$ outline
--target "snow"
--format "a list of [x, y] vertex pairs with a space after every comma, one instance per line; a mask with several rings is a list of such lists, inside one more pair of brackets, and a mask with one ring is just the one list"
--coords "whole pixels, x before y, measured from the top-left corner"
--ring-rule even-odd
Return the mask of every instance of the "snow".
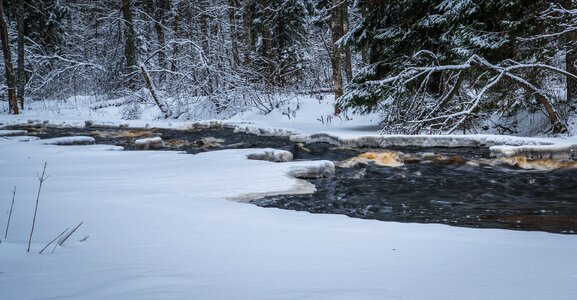
[[[271, 149], [224, 150], [191, 155], [168, 151], [120, 151], [122, 147], [103, 145], [56, 146], [58, 139], [36, 141], [33, 137], [0, 137], [0, 232], [4, 231], [13, 187], [18, 186], [8, 239], [0, 238], [0, 287], [3, 299], [575, 299], [577, 295], [577, 237], [570, 235], [490, 229], [472, 229], [433, 224], [411, 224], [354, 219], [343, 216], [261, 208], [244, 202], [268, 195], [312, 193], [315, 186], [299, 178], [314, 178], [333, 175], [335, 166], [330, 161], [291, 161], [287, 152]], [[156, 119], [160, 115], [155, 107], [144, 107], [140, 120], [120, 120], [121, 106], [90, 110], [91, 97], [76, 97], [61, 104], [44, 103], [24, 112], [21, 116], [0, 116], [0, 124], [56, 125], [97, 127], [105, 126], [183, 128], [196, 129], [225, 126], [261, 134], [284, 134], [296, 142], [327, 141], [342, 146], [435, 145], [451, 146], [510, 146], [490, 148], [495, 153], [516, 154], [534, 149], [564, 151], [577, 143], [577, 138], [532, 138], [490, 135], [436, 136], [379, 136], [378, 115], [332, 117], [332, 98], [318, 99], [302, 97], [266, 115], [251, 110], [226, 121], [214, 120], [194, 122]], [[48, 180], [43, 185], [31, 253], [25, 253], [38, 184], [37, 175], [46, 161]], [[65, 229], [73, 227], [84, 222], [65, 244], [53, 253], [36, 254]], [[59, 141], [78, 141], [84, 138], [68, 137]], [[247, 157], [262, 157], [266, 160], [252, 160]]]
[[[0, 190], [8, 195], [14, 185], [18, 186], [10, 234], [0, 245], [0, 288], [5, 299], [445, 299], [574, 299], [577, 294], [577, 262], [574, 258], [577, 242], [574, 236], [534, 232], [465, 229], [439, 225], [405, 224], [354, 219], [338, 215], [320, 215], [266, 208], [225, 200], [245, 194], [287, 192], [287, 187], [298, 186], [300, 181], [286, 175], [298, 169], [323, 169], [327, 162], [294, 162], [276, 163], [246, 159], [247, 155], [267, 150], [228, 150], [189, 155], [172, 152], [144, 151], [140, 152], [108, 151], [94, 145], [66, 147], [0, 140]], [[46, 160], [48, 177], [41, 194], [37, 224], [31, 253], [25, 253], [37, 183], [36, 174]], [[66, 244], [51, 254], [37, 255], [39, 250], [66, 228], [76, 226], [81, 220], [85, 222]], [[1, 201], [0, 211], [6, 212], [10, 201]], [[86, 242], [78, 241], [88, 235]]]
[[161, 137], [155, 137], [151, 138], [148, 138], [136, 139], [134, 143], [137, 149], [140, 149], [147, 150], [154, 147], [158, 147], [163, 145], [163, 141]]
[[490, 147], [491, 155], [499, 158], [506, 157], [523, 156], [529, 159], [545, 159], [568, 160], [573, 160], [577, 159], [577, 144], [567, 144], [557, 143], [559, 144], [547, 145], [532, 145], [512, 146], [502, 145]]
[[248, 159], [259, 160], [261, 160], [273, 162], [286, 162], [291, 161], [293, 160], [293, 156], [291, 152], [283, 150], [270, 149], [266, 149], [262, 152], [258, 153], [252, 153], [247, 156]]
[[95, 143], [95, 138], [87, 136], [73, 136], [69, 137], [60, 137], [40, 140], [39, 143], [46, 145], [63, 145], [61, 146], [68, 145], [91, 145]]

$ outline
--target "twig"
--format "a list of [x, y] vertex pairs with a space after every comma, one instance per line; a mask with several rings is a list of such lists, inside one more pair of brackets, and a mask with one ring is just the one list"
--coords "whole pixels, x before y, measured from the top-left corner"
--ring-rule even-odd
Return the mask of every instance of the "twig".
[[9, 229], [11, 218], [12, 213], [15, 199], [16, 187], [16, 185], [13, 190], [13, 194], [11, 206], [9, 213], [9, 215], [6, 228], [5, 235], [4, 239], [7, 239], [7, 236]]
[[38, 175], [39, 182], [39, 186], [37, 196], [35, 208], [31, 230], [28, 243], [28, 247], [27, 252], [31, 252], [30, 251], [31, 242], [34, 230], [38, 207], [39, 202], [39, 198], [43, 182], [49, 177], [45, 177], [46, 166], [47, 168], [47, 162], [45, 162], [43, 168], [43, 170], [42, 175]]
[[55, 238], [46, 245], [39, 253], [40, 254], [42, 254], [45, 249], [51, 244], [59, 238], [67, 231], [68, 231], [69, 228], [66, 229], [66, 230], [61, 233]]
[[71, 231], [66, 235], [63, 237], [62, 238], [57, 244], [61, 246], [75, 231], [84, 223], [82, 222], [79, 224]]

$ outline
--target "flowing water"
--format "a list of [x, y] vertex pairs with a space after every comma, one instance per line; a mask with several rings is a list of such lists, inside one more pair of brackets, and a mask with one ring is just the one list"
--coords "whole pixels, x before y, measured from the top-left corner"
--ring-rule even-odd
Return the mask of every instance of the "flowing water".
[[565, 168], [546, 170], [528, 170], [502, 163], [495, 163], [490, 159], [488, 150], [484, 148], [429, 148], [407, 147], [386, 149], [396, 156], [402, 155], [403, 161], [397, 166], [382, 166], [370, 161], [350, 164], [342, 164], [361, 154], [375, 149], [362, 149], [338, 148], [326, 143], [292, 144], [287, 137], [266, 137], [236, 132], [229, 128], [218, 128], [187, 130], [116, 128], [88, 128], [26, 127], [11, 127], [10, 129], [29, 129], [29, 134], [44, 138], [64, 136], [87, 135], [95, 137], [98, 143], [111, 144], [123, 146], [128, 150], [135, 150], [134, 139], [159, 136], [166, 142], [158, 150], [179, 150], [194, 154], [204, 151], [235, 148], [262, 148], [269, 147], [291, 151], [297, 160], [330, 159], [337, 164], [336, 173], [333, 177], [309, 180], [317, 186], [317, 193], [306, 195], [275, 196], [253, 201], [258, 206], [322, 213], [343, 214], [351, 217], [386, 221], [447, 224], [457, 226], [484, 228], [500, 228], [522, 230], [535, 230], [571, 234], [577, 234], [577, 169]]

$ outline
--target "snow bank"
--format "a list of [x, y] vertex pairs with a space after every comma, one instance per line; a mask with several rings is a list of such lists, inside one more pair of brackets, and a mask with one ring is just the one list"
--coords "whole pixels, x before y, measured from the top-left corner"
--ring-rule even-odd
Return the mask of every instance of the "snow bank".
[[395, 146], [400, 147], [412, 146], [423, 147], [476, 147], [507, 144], [508, 145], [538, 145], [552, 142], [545, 139], [533, 138], [524, 138], [509, 136], [478, 135], [402, 135], [364, 136], [349, 138], [323, 133], [309, 135], [294, 135], [289, 138], [293, 142], [305, 143], [322, 142], [329, 143], [338, 146], [343, 146], [357, 148], [361, 147], [384, 148]]
[[33, 136], [11, 136], [7, 137], [1, 137], [4, 139], [13, 141], [18, 142], [27, 142], [36, 141], [40, 140], [40, 138]]
[[154, 138], [150, 138], [136, 139], [134, 143], [137, 149], [143, 150], [147, 150], [161, 147], [164, 145], [163, 141], [161, 137], [152, 137]]
[[[514, 299], [575, 299], [577, 288], [575, 284], [577, 240], [574, 236], [537, 232], [460, 228], [438, 225], [408, 224], [355, 219], [339, 215], [327, 215], [263, 208], [224, 200], [248, 194], [256, 195], [314, 191], [314, 187], [286, 175], [312, 169], [331, 169], [325, 162], [297, 162], [275, 163], [245, 159], [256, 150], [225, 150], [192, 155], [155, 151], [109, 152], [93, 146], [55, 148], [33, 143], [16, 143], [0, 139], [0, 191], [9, 195], [14, 185], [18, 185], [16, 204], [8, 238], [0, 244], [0, 287], [3, 299], [233, 299]], [[50, 177], [43, 188], [38, 218], [31, 253], [25, 253], [37, 183], [36, 174], [46, 160]], [[59, 247], [54, 254], [36, 255], [39, 250], [66, 228], [81, 222], [86, 221], [65, 247]], [[0, 212], [9, 211], [9, 201], [0, 201]], [[79, 242], [86, 234], [91, 236], [86, 242]], [[3, 212], [0, 217], [3, 225], [7, 221]]]
[[83, 125], [87, 128], [100, 128], [113, 127], [128, 128], [130, 124], [124, 123], [114, 122], [108, 121], [110, 122], [97, 121], [89, 120], [85, 120]]
[[95, 143], [95, 139], [93, 137], [85, 136], [72, 136], [70, 137], [60, 137], [56, 138], [44, 139], [37, 141], [41, 144], [46, 145], [58, 145], [62, 146], [69, 145], [91, 145]]
[[281, 137], [285, 136], [288, 137], [296, 134], [296, 132], [289, 130], [278, 128], [261, 128], [252, 126], [248, 126], [238, 125], [234, 127], [234, 131], [236, 132], [247, 133], [262, 136], [277, 136]]
[[287, 174], [292, 177], [304, 179], [312, 179], [332, 176], [335, 172], [335, 165], [330, 161], [316, 161], [316, 165], [302, 166], [295, 166], [290, 168]]
[[261, 152], [257, 152], [248, 154], [246, 158], [253, 160], [260, 160], [272, 162], [286, 162], [291, 161], [293, 160], [293, 156], [291, 152], [282, 150], [272, 149], [265, 149]]
[[[112, 152], [110, 146], [51, 147], [35, 143], [20, 143], [3, 137], [0, 141], [0, 192], [7, 196], [17, 184], [17, 197], [9, 235], [0, 245], [0, 288], [2, 299], [282, 299], [296, 299], [576, 299], [577, 241], [576, 236], [533, 232], [461, 228], [430, 224], [413, 224], [360, 220], [338, 215], [313, 214], [252, 206], [224, 200], [253, 196], [313, 192], [316, 188], [306, 181], [293, 179], [317, 168], [316, 174], [330, 173], [330, 165], [323, 162], [297, 162], [275, 163], [245, 159], [256, 150], [225, 150], [192, 155], [154, 151]], [[103, 121], [116, 116], [117, 110], [82, 111], [82, 107], [66, 111], [26, 110], [23, 116], [0, 116], [2, 122], [17, 123], [30, 117], [43, 118], [51, 112], [51, 123], [58, 119], [73, 127], [93, 117], [103, 124], [118, 126], [120, 120]], [[50, 178], [43, 187], [38, 218], [31, 253], [25, 253], [38, 180], [36, 174], [47, 160]], [[59, 247], [55, 254], [41, 255], [35, 254], [59, 233], [81, 221], [86, 221], [66, 247]], [[303, 102], [297, 118], [306, 112], [312, 121], [297, 128], [299, 132], [319, 132], [330, 127], [315, 121], [320, 114], [330, 114], [332, 109], [328, 102], [325, 112], [317, 111], [313, 103]], [[495, 143], [482, 141], [478, 144], [539, 145], [543, 139], [491, 138]], [[324, 135], [326, 139], [344, 143], [359, 137], [358, 131], [345, 130]], [[256, 117], [269, 119], [262, 126], [292, 128], [296, 123], [281, 124], [282, 114]], [[5, 224], [10, 201], [0, 201], [0, 224]], [[153, 126], [171, 128], [187, 124], [154, 120]], [[382, 144], [379, 136], [355, 140], [357, 144]], [[146, 121], [126, 121], [132, 126], [142, 126]], [[84, 244], [78, 241], [87, 234], [91, 236]]]
[[198, 121], [190, 123], [185, 124], [187, 125], [182, 126], [182, 129], [190, 130], [209, 129], [217, 129], [222, 127], [223, 126], [222, 121], [218, 120], [208, 120], [204, 121]]
[[521, 146], [509, 146], [503, 145], [490, 147], [491, 155], [492, 157], [503, 158], [522, 156], [532, 160], [541, 159], [570, 160], [577, 160], [577, 145], [571, 144], [559, 144], [555, 145], [543, 145]]
[[15, 136], [22, 136], [27, 134], [27, 131], [25, 130], [0, 130], [0, 137]]

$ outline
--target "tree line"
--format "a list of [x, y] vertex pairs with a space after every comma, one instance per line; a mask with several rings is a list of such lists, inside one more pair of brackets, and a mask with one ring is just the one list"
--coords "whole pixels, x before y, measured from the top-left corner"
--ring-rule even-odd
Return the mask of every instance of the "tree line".
[[222, 115], [246, 105], [256, 106], [266, 112], [275, 108], [276, 102], [270, 95], [286, 93], [331, 92], [334, 84], [342, 94], [343, 85], [352, 78], [352, 58], [351, 51], [342, 49], [334, 43], [349, 29], [348, 9], [351, 5], [347, 1], [273, 0], [192, 0], [4, 0], [2, 4], [0, 31], [2, 39], [5, 86], [3, 92], [10, 103], [10, 112], [15, 113], [26, 106], [26, 99], [62, 98], [73, 95], [94, 95], [103, 99], [114, 99], [146, 89], [166, 117], [186, 117], [190, 110], [203, 110]]
[[[164, 117], [185, 118], [201, 115], [224, 116], [250, 105], [268, 113], [279, 105], [276, 96], [288, 93], [333, 93], [338, 100], [335, 104], [335, 115], [345, 109], [382, 113], [385, 133], [428, 133], [475, 132], [489, 125], [509, 133], [514, 131], [514, 116], [521, 114], [542, 115], [550, 132], [561, 133], [568, 129], [567, 119], [577, 107], [577, 73], [575, 44], [577, 31], [577, 8], [572, 0], [545, 1], [537, 0], [317, 0], [100, 0], [3, 0], [0, 15], [0, 34], [4, 67], [2, 96], [9, 101], [9, 112], [16, 113], [34, 99], [63, 98], [73, 95], [92, 95], [103, 100], [150, 101], [160, 109]], [[98, 105], [120, 105], [126, 103], [104, 102]], [[139, 93], [145, 93], [146, 97], [133, 97]]]

